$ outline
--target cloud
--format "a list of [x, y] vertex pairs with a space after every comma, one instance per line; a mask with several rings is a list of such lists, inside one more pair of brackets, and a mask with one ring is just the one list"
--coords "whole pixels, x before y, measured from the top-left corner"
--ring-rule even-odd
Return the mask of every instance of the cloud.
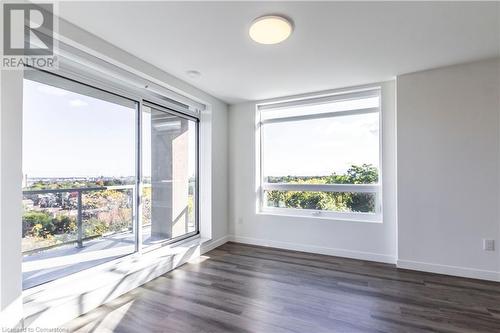
[[69, 102], [69, 103], [71, 107], [75, 107], [75, 108], [79, 107], [83, 107], [88, 105], [87, 103], [79, 99], [74, 99]]

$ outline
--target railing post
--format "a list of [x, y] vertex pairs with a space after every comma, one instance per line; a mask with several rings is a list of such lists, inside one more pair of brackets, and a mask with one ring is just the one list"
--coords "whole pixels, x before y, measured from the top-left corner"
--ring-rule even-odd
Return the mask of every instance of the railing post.
[[82, 215], [82, 191], [78, 189], [77, 214], [77, 245], [79, 248], [83, 247], [83, 240], [82, 242], [83, 236]]

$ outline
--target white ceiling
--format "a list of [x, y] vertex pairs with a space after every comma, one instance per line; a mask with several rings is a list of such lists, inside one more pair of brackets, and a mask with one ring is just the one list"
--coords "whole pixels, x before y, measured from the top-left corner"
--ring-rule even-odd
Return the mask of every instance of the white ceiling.
[[[411, 3], [386, 2], [382, 3], [336, 2], [121, 2], [68, 2], [59, 4], [59, 14], [71, 22], [158, 67], [229, 103], [270, 98], [387, 80], [399, 74], [500, 55], [500, 3], [431, 2]], [[248, 38], [248, 28], [253, 18], [270, 13], [283, 14], [293, 19], [296, 29], [289, 39], [278, 45], [259, 45]], [[186, 74], [186, 70], [197, 70], [203, 74], [199, 79], [191, 79]]]

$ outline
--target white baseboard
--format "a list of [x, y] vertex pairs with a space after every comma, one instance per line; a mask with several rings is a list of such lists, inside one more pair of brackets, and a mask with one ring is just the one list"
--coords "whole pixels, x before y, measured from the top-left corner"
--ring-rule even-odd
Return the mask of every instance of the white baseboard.
[[397, 267], [400, 268], [421, 271], [461, 277], [479, 279], [500, 282], [500, 272], [494, 271], [482, 270], [463, 267], [437, 264], [420, 262], [407, 260], [397, 260]]
[[216, 240], [214, 240], [208, 241], [203, 243], [201, 249], [201, 254], [203, 254], [212, 250], [224, 244], [229, 241], [230, 241], [230, 236], [228, 235], [225, 236], [220, 238]]
[[396, 258], [389, 255], [367, 252], [349, 250], [316, 246], [303, 244], [261, 239], [231, 235], [230, 240], [235, 242], [254, 245], [264, 246], [297, 251], [336, 256], [340, 257], [386, 263], [395, 264], [396, 262]]
[[479, 279], [500, 282], [500, 272], [496, 271], [481, 270], [463, 267], [436, 264], [404, 260], [397, 260], [392, 256], [375, 253], [332, 248], [278, 241], [255, 238], [230, 235], [227, 240], [240, 243], [284, 249], [335, 256], [393, 264], [396, 264], [398, 268], [414, 270], [461, 277]]

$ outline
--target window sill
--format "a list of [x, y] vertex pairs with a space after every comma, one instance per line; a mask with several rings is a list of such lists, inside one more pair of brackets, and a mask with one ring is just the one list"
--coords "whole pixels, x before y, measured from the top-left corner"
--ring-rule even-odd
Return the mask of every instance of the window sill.
[[296, 213], [292, 212], [280, 212], [272, 211], [262, 210], [257, 212], [257, 215], [266, 216], [271, 216], [291, 218], [302, 219], [308, 219], [341, 222], [369, 223], [383, 224], [383, 220], [382, 217], [378, 217], [371, 219], [367, 219], [360, 217], [361, 218], [351, 217], [347, 217], [323, 215], [301, 214]]
[[142, 254], [136, 253], [109, 262], [65, 277], [54, 281], [25, 290], [23, 294], [24, 327], [56, 327], [113, 299], [199, 256], [202, 252], [201, 247], [210, 240], [196, 235], [182, 241]]

